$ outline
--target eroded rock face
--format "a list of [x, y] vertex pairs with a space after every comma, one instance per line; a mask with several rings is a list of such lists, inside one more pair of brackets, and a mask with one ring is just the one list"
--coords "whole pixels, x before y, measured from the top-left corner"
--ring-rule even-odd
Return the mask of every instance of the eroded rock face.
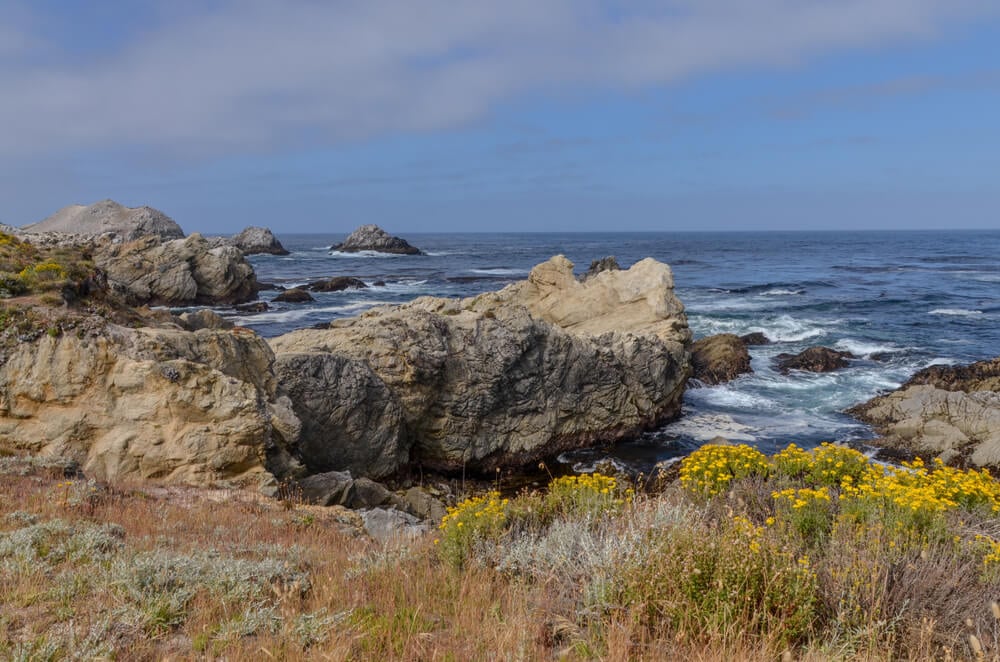
[[741, 375], [752, 372], [750, 356], [746, 345], [741, 338], [733, 334], [718, 334], [697, 340], [690, 347], [691, 354], [692, 376], [707, 385], [715, 385], [725, 383]]
[[848, 359], [856, 358], [851, 352], [839, 351], [824, 347], [817, 346], [806, 349], [798, 354], [791, 354], [785, 353], [775, 356], [775, 363], [777, 368], [783, 375], [792, 370], [800, 370], [812, 372], [829, 372], [849, 366]]
[[58, 456], [76, 461], [85, 474], [99, 480], [156, 482], [210, 485], [221, 480], [261, 484], [300, 470], [290, 454], [301, 426], [288, 401], [275, 396], [275, 382], [271, 367], [273, 356], [266, 342], [251, 332], [204, 329], [193, 333], [176, 328], [128, 328], [105, 323], [82, 338], [72, 333], [18, 345], [0, 368], [0, 446], [13, 451]]
[[224, 246], [233, 246], [237, 248], [245, 255], [263, 254], [280, 255], [288, 255], [289, 253], [275, 236], [270, 229], [263, 227], [251, 226], [246, 228], [239, 233], [230, 237], [212, 237], [207, 239], [213, 247]]
[[[310, 458], [329, 444], [329, 458], [372, 452], [373, 447], [391, 449], [385, 456], [441, 470], [489, 471], [500, 466], [521, 466], [562, 451], [622, 439], [677, 415], [688, 371], [686, 344], [691, 339], [683, 307], [674, 294], [670, 268], [648, 259], [625, 271], [605, 271], [581, 284], [573, 275], [573, 264], [561, 256], [535, 267], [527, 281], [464, 301], [425, 297], [404, 305], [376, 308], [356, 318], [335, 321], [329, 329], [300, 330], [272, 340], [278, 360], [281, 388], [286, 393], [321, 392], [341, 382], [340, 374], [350, 369], [351, 393], [365, 393], [365, 406], [375, 415], [366, 432], [349, 432], [334, 409], [335, 398], [306, 406], [293, 395], [304, 424], [302, 442]], [[402, 432], [396, 433], [396, 406], [402, 417]], [[412, 442], [408, 459], [402, 450]], [[331, 427], [344, 433], [326, 434]]]
[[422, 251], [400, 238], [391, 235], [376, 225], [368, 224], [359, 227], [346, 238], [344, 242], [331, 247], [331, 250], [345, 252], [371, 251], [394, 254], [421, 255]]
[[89, 205], [72, 205], [64, 208], [42, 221], [22, 228], [21, 232], [34, 233], [53, 232], [80, 235], [97, 235], [105, 233], [114, 233], [126, 241], [130, 241], [146, 236], [154, 236], [162, 240], [169, 240], [183, 238], [185, 233], [175, 221], [162, 212], [147, 206], [129, 208], [109, 199]]
[[155, 237], [146, 237], [122, 244], [106, 237], [95, 240], [93, 252], [95, 263], [106, 273], [110, 284], [134, 304], [174, 305], [197, 304], [228, 304], [245, 302], [256, 298], [257, 284], [254, 272], [239, 250], [230, 246], [212, 248], [207, 240], [197, 233], [186, 238], [163, 242]]
[[919, 454], [938, 456], [948, 462], [968, 462], [977, 466], [1000, 467], [1000, 357], [966, 366], [934, 366], [920, 371], [899, 389], [852, 408], [848, 413], [872, 425], [880, 435], [878, 444]]

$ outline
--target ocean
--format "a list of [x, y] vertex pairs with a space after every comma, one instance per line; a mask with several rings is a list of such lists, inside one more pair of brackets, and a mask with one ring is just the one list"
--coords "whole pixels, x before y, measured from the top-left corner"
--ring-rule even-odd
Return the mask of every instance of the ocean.
[[[557, 254], [565, 254], [582, 273], [594, 259], [614, 254], [623, 268], [649, 256], [672, 266], [677, 294], [684, 303], [695, 338], [722, 332], [742, 334], [760, 330], [775, 343], [751, 348], [753, 373], [721, 386], [688, 389], [681, 419], [613, 448], [583, 450], [562, 458], [580, 469], [606, 457], [641, 472], [657, 462], [679, 457], [718, 435], [770, 451], [794, 442], [807, 448], [828, 440], [862, 445], [874, 436], [872, 430], [841, 411], [900, 384], [916, 371], [929, 365], [962, 363], [1000, 356], [1000, 231], [955, 231], [839, 232], [491, 234], [405, 234], [406, 239], [428, 253], [424, 256], [390, 256], [375, 254], [341, 254], [328, 250], [346, 235], [278, 235], [291, 256], [250, 256], [260, 281], [290, 287], [333, 276], [356, 276], [370, 285], [369, 289], [316, 294], [314, 304], [271, 303], [270, 311], [246, 316], [223, 308], [219, 313], [268, 337], [361, 312], [374, 305], [405, 302], [422, 295], [464, 297], [499, 288], [526, 277], [531, 267]], [[834, 373], [781, 375], [771, 367], [775, 354], [799, 351], [815, 344], [849, 351], [860, 357], [847, 368]], [[269, 302], [278, 292], [262, 291], [260, 298]]]

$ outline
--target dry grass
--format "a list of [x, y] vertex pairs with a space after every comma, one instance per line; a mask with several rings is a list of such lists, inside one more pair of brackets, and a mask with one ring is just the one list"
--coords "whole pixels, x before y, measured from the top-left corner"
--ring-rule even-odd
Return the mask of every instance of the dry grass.
[[349, 511], [267, 500], [246, 492], [104, 487], [64, 478], [62, 464], [0, 457], [0, 655], [0, 659], [29, 660], [94, 659], [365, 660], [850, 660], [997, 659], [999, 619], [989, 609], [996, 583], [984, 583], [974, 556], [956, 557], [943, 546], [930, 546], [925, 553], [891, 554], [877, 538], [854, 539], [851, 531], [833, 529], [826, 552], [815, 551], [815, 620], [793, 638], [781, 629], [785, 612], [733, 611], [734, 619], [694, 611], [724, 596], [723, 585], [686, 595], [685, 564], [729, 561], [712, 571], [736, 581], [764, 581], [753, 586], [763, 601], [787, 588], [780, 540], [753, 533], [763, 552], [738, 546], [752, 520], [768, 516], [771, 486], [754, 476], [706, 502], [690, 498], [676, 485], [618, 508], [539, 518], [540, 497], [512, 500], [513, 514], [535, 524], [514, 526], [498, 539], [482, 539], [470, 548], [467, 562], [457, 566], [443, 559], [433, 534], [415, 541], [380, 544], [358, 533], [357, 516]]

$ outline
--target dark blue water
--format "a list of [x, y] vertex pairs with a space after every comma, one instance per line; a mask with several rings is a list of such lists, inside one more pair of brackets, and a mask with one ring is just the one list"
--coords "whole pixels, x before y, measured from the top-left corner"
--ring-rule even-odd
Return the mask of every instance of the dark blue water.
[[[421, 295], [468, 296], [498, 288], [526, 276], [532, 266], [562, 252], [584, 271], [592, 259], [614, 254], [624, 268], [648, 255], [672, 265], [678, 294], [685, 305], [696, 337], [722, 332], [762, 331], [777, 343], [751, 349], [754, 372], [727, 385], [688, 390], [683, 419], [613, 451], [615, 456], [637, 466], [682, 454], [718, 434], [770, 450], [793, 441], [806, 446], [828, 440], [859, 441], [872, 437], [871, 430], [839, 412], [899, 384], [917, 370], [931, 364], [967, 362], [1000, 355], [1000, 231], [965, 232], [562, 234], [411, 234], [406, 238], [430, 254], [426, 256], [333, 255], [327, 249], [344, 235], [281, 235], [292, 256], [252, 256], [260, 280], [289, 286], [338, 275], [357, 276], [370, 284], [384, 280], [386, 287], [316, 295], [317, 302], [309, 305], [273, 304], [271, 312], [231, 317], [268, 337], [362, 311], [375, 304], [404, 302]], [[836, 373], [780, 375], [770, 368], [772, 356], [818, 344], [851, 351], [862, 358]], [[882, 362], [869, 359], [878, 352], [887, 356]], [[270, 300], [277, 292], [262, 292], [261, 299]]]

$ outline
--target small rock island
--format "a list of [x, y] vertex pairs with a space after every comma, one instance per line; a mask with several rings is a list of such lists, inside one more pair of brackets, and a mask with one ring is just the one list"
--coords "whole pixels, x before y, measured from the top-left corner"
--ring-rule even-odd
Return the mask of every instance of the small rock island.
[[391, 235], [377, 225], [368, 224], [359, 227], [346, 238], [344, 242], [331, 247], [331, 251], [350, 252], [372, 251], [391, 254], [410, 255], [424, 255], [423, 251], [413, 246], [403, 239]]

